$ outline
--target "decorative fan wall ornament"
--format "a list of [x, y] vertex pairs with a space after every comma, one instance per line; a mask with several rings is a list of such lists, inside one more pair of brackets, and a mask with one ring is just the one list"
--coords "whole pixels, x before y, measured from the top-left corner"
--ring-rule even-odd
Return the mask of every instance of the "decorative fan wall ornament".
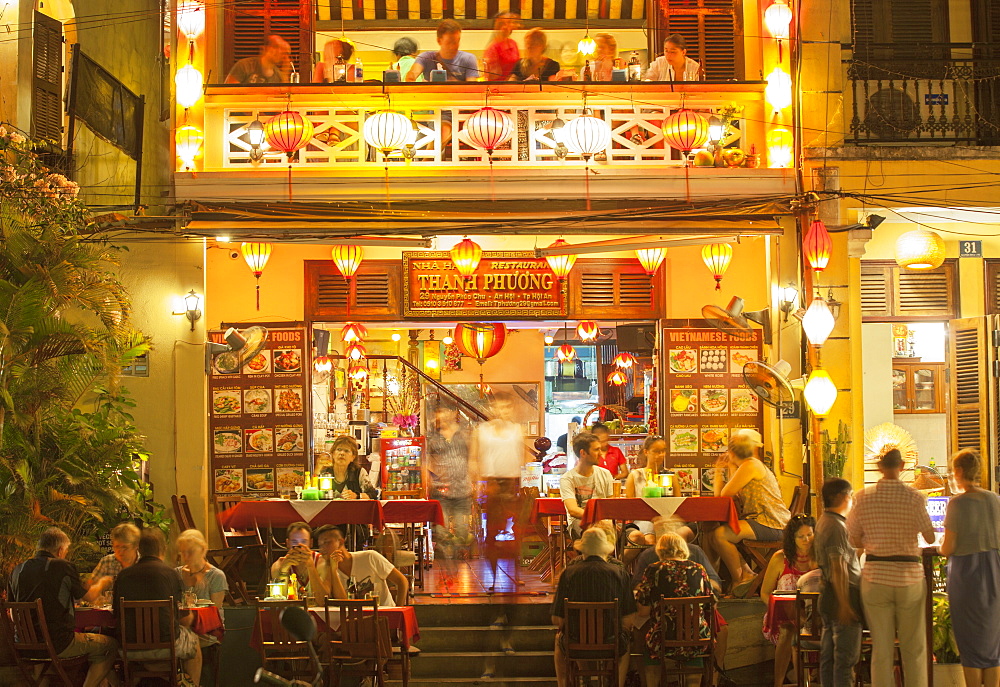
[[904, 463], [904, 467], [911, 468], [916, 464], [918, 456], [918, 450], [915, 442], [909, 432], [894, 423], [885, 422], [870, 428], [865, 433], [865, 461], [874, 464], [887, 452], [894, 448], [900, 450]]

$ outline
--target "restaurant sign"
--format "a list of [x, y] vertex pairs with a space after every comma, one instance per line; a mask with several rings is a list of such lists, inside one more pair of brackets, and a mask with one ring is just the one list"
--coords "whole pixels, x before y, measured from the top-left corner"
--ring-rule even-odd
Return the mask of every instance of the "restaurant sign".
[[556, 278], [544, 258], [536, 257], [532, 251], [484, 251], [476, 272], [467, 278], [459, 274], [447, 251], [407, 252], [403, 254], [404, 282], [404, 316], [480, 318], [487, 316], [494, 319], [566, 316], [567, 285]]

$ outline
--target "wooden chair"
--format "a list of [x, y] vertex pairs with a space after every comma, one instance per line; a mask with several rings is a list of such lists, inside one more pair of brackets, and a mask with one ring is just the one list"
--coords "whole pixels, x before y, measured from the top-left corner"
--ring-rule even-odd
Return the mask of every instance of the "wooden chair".
[[[175, 653], [176, 617], [177, 604], [172, 596], [168, 600], [152, 601], [120, 601], [118, 624], [120, 631], [121, 653], [123, 658], [126, 687], [136, 686], [141, 679], [149, 677], [156, 677], [164, 679], [171, 685], [178, 685], [178, 660]], [[164, 658], [152, 659], [142, 659], [130, 658], [130, 652], [148, 651], [161, 650], [167, 653]], [[168, 621], [168, 633], [161, 633], [160, 614], [166, 614]]]
[[796, 658], [796, 682], [799, 687], [807, 687], [810, 683], [810, 671], [814, 670], [818, 672], [820, 664], [820, 651], [822, 636], [822, 621], [818, 606], [819, 593], [813, 593], [799, 591], [796, 595], [794, 612], [792, 616], [793, 626], [793, 648]]
[[[615, 687], [618, 683], [618, 639], [620, 632], [620, 619], [618, 613], [618, 598], [610, 602], [572, 602], [565, 599], [565, 651], [569, 684], [576, 685], [580, 679], [595, 677], [607, 687]], [[575, 637], [568, 629], [575, 626]]]
[[[426, 559], [428, 536], [428, 529], [425, 523], [402, 523], [390, 529], [396, 530], [403, 549], [412, 551], [416, 556], [416, 563], [406, 575], [409, 579], [411, 590], [417, 587], [424, 588], [424, 578], [423, 571]], [[406, 490], [382, 491], [381, 496], [383, 500], [412, 499], [419, 499], [426, 498], [422, 489]]]
[[[676, 675], [683, 686], [687, 675], [701, 674], [703, 687], [713, 685], [714, 671], [715, 631], [714, 616], [715, 600], [711, 595], [699, 597], [662, 598], [657, 601], [658, 617], [672, 616], [673, 620], [673, 637], [663, 639], [662, 648], [666, 651], [673, 649], [696, 649], [698, 654], [684, 661], [675, 661], [665, 657], [662, 662], [662, 669], [669, 675]], [[701, 636], [701, 622], [706, 619], [710, 630], [707, 638]], [[687, 665], [694, 657], [702, 659], [702, 667]]]
[[225, 551], [230, 552], [228, 556], [217, 550], [217, 559], [226, 566], [218, 565], [226, 575], [229, 588], [229, 594], [234, 603], [249, 604], [252, 597], [242, 574], [247, 561], [259, 556], [263, 570], [262, 579], [258, 581], [257, 587], [261, 587], [268, 580], [270, 563], [267, 559], [266, 547], [257, 528], [245, 529], [228, 528], [223, 526], [221, 516], [227, 510], [234, 506], [243, 499], [239, 496], [221, 496], [215, 498], [216, 522]]
[[[872, 654], [873, 645], [869, 629], [863, 629], [859, 661], [855, 668], [855, 687], [863, 687], [867, 684], [871, 684]], [[898, 640], [896, 640], [894, 649], [893, 662], [894, 681], [895, 687], [905, 687], [902, 659]]]
[[[66, 669], [86, 666], [87, 662], [86, 656], [70, 659], [60, 659], [51, 639], [44, 613], [41, 598], [31, 602], [7, 602], [0, 600], [0, 621], [4, 626], [2, 634], [8, 641], [18, 668], [28, 685], [35, 687], [46, 682], [50, 671], [55, 672], [65, 687], [73, 687], [80, 681], [72, 679]], [[40, 665], [42, 669], [36, 678], [36, 670]]]
[[[386, 664], [393, 658], [391, 639], [387, 621], [377, 615], [378, 600], [374, 598], [358, 600], [339, 600], [327, 598], [325, 602], [325, 615], [327, 626], [332, 628], [338, 625], [335, 616], [339, 618], [338, 639], [330, 640], [328, 644], [330, 663], [330, 683], [338, 687], [347, 668], [347, 674], [361, 678], [371, 677], [374, 685], [384, 685]], [[401, 658], [404, 664], [403, 684], [408, 686], [408, 656], [403, 651]]]
[[289, 679], [306, 678], [309, 683], [316, 674], [306, 641], [299, 640], [290, 635], [280, 622], [280, 612], [289, 606], [297, 606], [308, 610], [307, 600], [273, 601], [263, 601], [258, 598], [255, 602], [257, 613], [255, 628], [255, 641], [264, 669], [281, 675]]
[[[737, 546], [744, 558], [757, 573], [746, 595], [747, 598], [756, 596], [760, 588], [771, 557], [784, 546], [782, 541], [763, 542], [754, 540], [742, 540]], [[803, 513], [808, 500], [809, 492], [809, 486], [800, 482], [795, 488], [789, 508], [792, 517]]]

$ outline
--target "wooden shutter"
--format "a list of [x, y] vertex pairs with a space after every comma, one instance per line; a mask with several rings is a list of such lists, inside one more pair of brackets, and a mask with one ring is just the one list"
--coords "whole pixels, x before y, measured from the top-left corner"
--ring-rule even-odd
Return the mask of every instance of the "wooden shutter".
[[919, 272], [902, 269], [893, 261], [862, 261], [861, 272], [861, 302], [864, 321], [923, 320], [954, 319], [959, 313], [957, 261], [951, 258], [937, 269]]
[[399, 319], [401, 315], [400, 298], [402, 291], [402, 269], [399, 261], [380, 261], [370, 260], [363, 263], [356, 274], [354, 292], [350, 299], [350, 309], [348, 303], [349, 290], [347, 282], [329, 261], [306, 261], [306, 318], [311, 321], [336, 320], [355, 318], [376, 321], [385, 321]]
[[636, 261], [625, 259], [579, 259], [570, 275], [570, 316], [588, 319], [613, 318], [632, 318], [655, 319], [655, 312], [659, 311], [660, 294], [665, 270], [661, 269], [655, 279], [651, 279]]
[[1000, 259], [985, 259], [985, 311], [987, 314], [994, 315], [1000, 314]]
[[650, 55], [662, 54], [664, 38], [674, 33], [684, 36], [688, 45], [688, 56], [701, 64], [707, 78], [716, 81], [743, 78], [742, 9], [739, 2], [732, 0], [658, 0], [659, 11], [655, 15], [654, 29], [651, 33]]
[[948, 415], [950, 427], [950, 451], [970, 448], [978, 450], [984, 458], [984, 465], [991, 465], [994, 461], [990, 459], [990, 411], [992, 396], [989, 390], [989, 369], [987, 352], [989, 347], [989, 335], [986, 318], [964, 318], [950, 321], [948, 347], [950, 406]]
[[54, 141], [57, 146], [62, 146], [63, 109], [62, 104], [63, 56], [63, 38], [61, 22], [35, 11], [34, 16], [31, 132], [32, 138]]
[[[852, 0], [853, 43], [856, 58], [869, 60], [924, 59], [930, 56], [929, 44], [950, 42], [948, 0]], [[939, 58], [948, 56], [933, 54]]]
[[304, 82], [309, 80], [312, 69], [313, 53], [313, 13], [311, 0], [228, 0], [226, 4], [224, 48], [224, 74], [228, 72], [236, 61], [244, 58], [257, 56], [264, 41], [269, 35], [278, 35], [285, 39], [291, 47], [291, 55]]

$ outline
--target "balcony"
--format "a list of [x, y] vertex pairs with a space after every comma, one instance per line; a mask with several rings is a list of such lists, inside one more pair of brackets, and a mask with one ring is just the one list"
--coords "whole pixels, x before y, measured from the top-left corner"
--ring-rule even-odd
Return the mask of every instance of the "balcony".
[[[354, 200], [385, 198], [389, 189], [393, 198], [428, 198], [430, 177], [452, 198], [499, 197], [538, 197], [542, 187], [546, 197], [580, 197], [584, 189], [584, 160], [561, 145], [555, 120], [570, 121], [586, 106], [612, 126], [612, 141], [606, 152], [589, 161], [591, 193], [597, 198], [764, 196], [794, 192], [793, 170], [765, 168], [766, 110], [762, 82], [599, 84], [573, 82], [533, 83], [360, 84], [256, 86], [209, 86], [205, 100], [205, 147], [202, 169], [195, 173], [180, 172], [175, 175], [178, 197], [183, 200], [287, 200], [289, 166], [295, 200]], [[666, 145], [659, 126], [665, 117], [683, 106], [709, 115], [733, 106], [741, 108], [726, 144], [748, 150], [752, 144], [761, 158], [759, 168], [694, 167], [687, 169], [680, 153]], [[291, 163], [279, 152], [268, 152], [260, 162], [252, 162], [246, 128], [256, 118], [263, 120], [286, 108], [300, 112], [314, 124], [314, 137]], [[416, 124], [411, 146], [385, 159], [366, 144], [361, 133], [366, 116], [388, 106], [409, 116]], [[506, 111], [517, 125], [510, 142], [491, 155], [468, 144], [461, 131], [464, 120], [488, 101], [490, 106]], [[442, 140], [442, 124], [451, 121], [453, 134], [449, 140]]]
[[882, 44], [855, 47], [854, 59], [845, 62], [852, 96], [849, 137], [855, 144], [884, 143], [925, 145], [944, 144], [1000, 145], [1000, 58], [994, 57], [988, 46], [977, 44]]

